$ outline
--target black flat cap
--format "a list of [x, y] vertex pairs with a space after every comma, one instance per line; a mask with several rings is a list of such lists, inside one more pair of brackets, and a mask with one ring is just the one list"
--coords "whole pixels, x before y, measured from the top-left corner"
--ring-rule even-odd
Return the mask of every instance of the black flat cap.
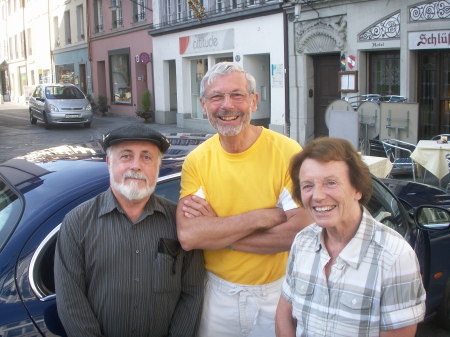
[[145, 125], [141, 124], [132, 124], [130, 125], [124, 126], [113, 130], [108, 133], [103, 135], [102, 145], [105, 150], [112, 145], [124, 141], [146, 141], [156, 144], [162, 153], [165, 153], [169, 147], [170, 143], [167, 138], [157, 131]]

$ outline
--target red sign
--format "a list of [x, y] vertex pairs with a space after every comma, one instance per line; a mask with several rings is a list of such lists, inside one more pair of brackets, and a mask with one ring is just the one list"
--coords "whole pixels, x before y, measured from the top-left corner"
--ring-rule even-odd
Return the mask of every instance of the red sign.
[[146, 64], [150, 62], [150, 55], [148, 53], [144, 52], [142, 52], [139, 57], [139, 61], [142, 63]]
[[347, 59], [347, 64], [349, 68], [349, 69], [353, 69], [356, 65], [356, 57], [352, 55], [349, 55]]

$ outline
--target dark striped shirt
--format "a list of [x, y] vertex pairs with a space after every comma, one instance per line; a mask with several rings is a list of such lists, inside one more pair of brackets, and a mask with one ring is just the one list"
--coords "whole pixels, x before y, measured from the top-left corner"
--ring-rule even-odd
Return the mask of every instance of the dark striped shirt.
[[139, 336], [194, 336], [197, 328], [202, 302], [204, 269], [201, 251], [184, 252], [180, 247], [177, 238], [175, 223], [175, 214], [176, 204], [157, 196], [152, 196], [142, 216], [133, 224], [117, 203], [110, 189], [82, 204], [67, 214], [62, 224], [57, 243], [55, 258], [55, 276], [58, 312], [62, 322], [69, 336], [106, 336], [110, 337]]

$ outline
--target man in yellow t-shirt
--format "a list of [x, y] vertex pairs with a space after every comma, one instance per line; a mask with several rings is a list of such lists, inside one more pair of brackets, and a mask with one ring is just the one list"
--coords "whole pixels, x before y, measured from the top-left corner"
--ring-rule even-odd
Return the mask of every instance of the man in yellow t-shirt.
[[258, 337], [275, 336], [274, 318], [285, 270], [289, 249], [297, 232], [312, 222], [310, 217], [303, 208], [296, 205], [291, 196], [292, 183], [289, 176], [290, 157], [302, 150], [300, 145], [292, 139], [267, 129], [250, 124], [251, 114], [257, 110], [258, 95], [255, 91], [255, 79], [241, 68], [239, 64], [231, 62], [223, 62], [215, 65], [207, 73], [201, 83], [200, 102], [211, 124], [219, 132], [191, 152], [186, 159], [182, 172], [180, 201], [177, 208], [177, 229], [179, 240], [185, 250], [203, 249], [207, 274], [204, 304], [199, 336], [253, 336]]

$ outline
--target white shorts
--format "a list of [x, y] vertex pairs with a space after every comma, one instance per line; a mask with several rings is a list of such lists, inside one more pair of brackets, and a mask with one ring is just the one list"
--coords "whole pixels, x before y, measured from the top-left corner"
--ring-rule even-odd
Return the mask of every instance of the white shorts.
[[272, 283], [263, 285], [243, 285], [229, 282], [222, 279], [207, 271], [205, 288], [203, 310], [198, 337], [241, 337], [245, 336], [252, 337], [275, 337], [275, 314], [281, 291], [281, 287], [284, 277]]

